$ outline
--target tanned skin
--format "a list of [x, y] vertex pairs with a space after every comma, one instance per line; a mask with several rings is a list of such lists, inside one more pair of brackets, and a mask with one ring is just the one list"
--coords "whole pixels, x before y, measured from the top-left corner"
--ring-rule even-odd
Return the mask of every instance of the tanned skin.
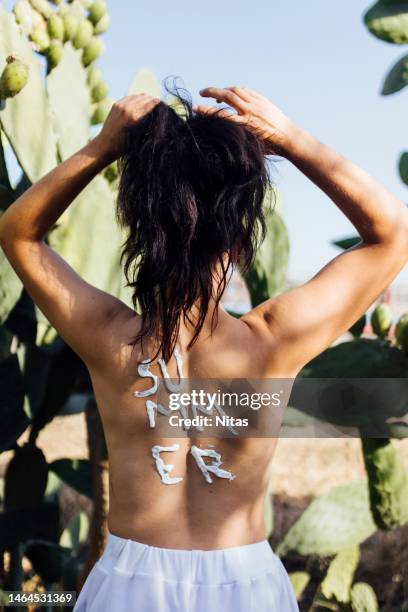
[[[33, 300], [66, 342], [81, 358], [89, 370], [105, 431], [110, 459], [110, 496], [109, 529], [113, 534], [161, 547], [184, 549], [213, 549], [253, 543], [264, 539], [263, 501], [270, 474], [276, 439], [163, 439], [148, 428], [144, 400], [133, 397], [132, 392], [149, 388], [151, 382], [137, 376], [138, 361], [150, 356], [148, 347], [132, 349], [128, 344], [140, 327], [140, 317], [120, 300], [88, 284], [54, 251], [44, 242], [44, 237], [81, 190], [105, 167], [123, 153], [125, 130], [155, 107], [159, 100], [146, 95], [127, 96], [115, 104], [101, 132], [88, 144], [28, 189], [0, 218], [0, 244]], [[232, 318], [220, 306], [217, 326], [211, 334], [212, 305], [197, 343], [188, 352], [186, 348], [193, 332], [188, 323], [181, 322], [179, 343], [184, 363], [184, 375], [211, 378], [241, 378], [294, 377], [305, 364], [329, 346], [361, 316], [402, 269], [408, 260], [408, 213], [404, 204], [366, 173], [293, 123], [265, 97], [245, 87], [209, 88], [200, 93], [230, 107], [221, 112], [232, 121], [243, 123], [264, 140], [268, 150], [287, 159], [320, 188], [353, 224], [361, 237], [360, 244], [336, 257], [305, 284], [266, 301], [239, 319]], [[221, 454], [224, 467], [237, 476], [232, 482], [216, 477], [212, 485], [206, 483], [189, 451], [193, 443], [205, 448], [212, 443]], [[180, 443], [178, 452], [163, 455], [164, 462], [174, 464], [172, 475], [184, 477], [178, 485], [163, 485], [152, 461], [151, 448], [154, 444], [168, 445]], [[216, 107], [198, 106], [195, 112], [212, 113]], [[177, 375], [173, 358], [168, 366], [171, 375]], [[150, 370], [160, 373], [156, 363]]]

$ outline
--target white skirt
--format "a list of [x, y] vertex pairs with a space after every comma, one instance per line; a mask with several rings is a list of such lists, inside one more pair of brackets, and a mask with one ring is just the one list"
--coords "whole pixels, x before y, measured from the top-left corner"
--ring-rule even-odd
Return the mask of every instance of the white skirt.
[[79, 595], [74, 612], [275, 612], [298, 612], [299, 610], [288, 574], [280, 560], [273, 552], [267, 541], [241, 546], [217, 550], [183, 550], [159, 548], [122, 538], [109, 533], [106, 547], [103, 554], [91, 571]]

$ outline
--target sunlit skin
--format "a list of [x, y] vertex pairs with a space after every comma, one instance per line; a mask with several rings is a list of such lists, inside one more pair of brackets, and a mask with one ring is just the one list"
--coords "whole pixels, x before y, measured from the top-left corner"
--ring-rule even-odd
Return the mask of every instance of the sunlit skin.
[[[264, 539], [263, 498], [272, 468], [271, 463], [276, 443], [276, 439], [223, 440], [163, 439], [148, 428], [144, 400], [133, 397], [133, 391], [147, 389], [151, 382], [137, 376], [137, 365], [154, 348], [155, 342], [132, 351], [128, 343], [140, 326], [140, 317], [118, 299], [88, 284], [55, 252], [42, 239], [77, 195], [105, 166], [122, 155], [126, 128], [151, 110], [159, 101], [147, 95], [127, 96], [115, 104], [101, 132], [88, 144], [26, 191], [0, 218], [0, 239], [2, 248], [34, 301], [63, 338], [82, 359], [89, 370], [106, 434], [110, 460], [110, 496], [109, 529], [114, 534], [156, 546], [186, 549], [214, 549], [256, 542]], [[229, 120], [243, 123], [265, 141], [268, 151], [283, 156], [320, 187], [355, 226], [362, 239], [360, 244], [335, 258], [305, 284], [268, 300], [238, 320], [219, 308], [217, 325], [211, 334], [212, 303], [199, 340], [190, 350], [185, 350], [193, 331], [188, 323], [181, 322], [179, 342], [186, 376], [214, 378], [237, 378], [294, 377], [307, 362], [326, 348], [361, 316], [408, 261], [408, 214], [404, 205], [365, 172], [317, 140], [309, 133], [292, 122], [268, 100], [252, 90], [242, 87], [220, 88], [210, 87], [201, 91], [202, 96], [228, 105], [223, 113]], [[223, 466], [237, 476], [232, 482], [215, 477], [213, 485], [207, 484], [189, 451], [194, 443], [204, 448], [211, 443], [222, 454]], [[154, 444], [165, 446], [180, 443], [178, 452], [162, 455], [165, 462], [174, 464], [172, 475], [184, 477], [180, 484], [168, 486], [162, 484], [153, 463], [151, 449]], [[197, 106], [195, 112], [212, 114], [216, 106]], [[177, 375], [173, 358], [169, 365], [170, 375]]]

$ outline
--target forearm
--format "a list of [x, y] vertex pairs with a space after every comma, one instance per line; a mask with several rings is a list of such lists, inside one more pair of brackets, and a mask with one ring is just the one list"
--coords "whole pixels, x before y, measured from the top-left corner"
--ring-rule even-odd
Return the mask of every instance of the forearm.
[[108, 154], [100, 144], [99, 139], [95, 138], [78, 152], [62, 163], [33, 185], [19, 198], [14, 202], [0, 218], [0, 241], [3, 246], [12, 244], [18, 240], [32, 241], [41, 240], [53, 226], [62, 214], [76, 197], [97, 174], [111, 161]]
[[[311, 180], [326, 193], [357, 229], [363, 240], [368, 243], [387, 242], [406, 232], [408, 227], [408, 212], [404, 204], [366, 172], [325, 145], [316, 140], [313, 136], [303, 130], [297, 128], [290, 141], [284, 155], [295, 165]], [[404, 237], [408, 242], [408, 234]]]

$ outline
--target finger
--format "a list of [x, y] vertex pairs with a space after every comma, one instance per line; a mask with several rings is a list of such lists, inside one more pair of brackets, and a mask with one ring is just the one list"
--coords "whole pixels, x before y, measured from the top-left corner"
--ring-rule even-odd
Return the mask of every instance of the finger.
[[259, 99], [263, 98], [263, 96], [258, 92], [252, 89], [247, 87], [243, 87], [242, 90], [252, 97]]
[[244, 87], [233, 86], [226, 88], [226, 89], [234, 93], [246, 102], [250, 102], [252, 100], [253, 96], [248, 89]]
[[208, 87], [200, 91], [200, 95], [203, 97], [211, 97], [217, 100], [217, 102], [223, 102], [231, 106], [239, 111], [243, 111], [245, 108], [245, 102], [235, 93], [229, 89], [225, 88]]
[[207, 105], [195, 105], [192, 110], [198, 114], [210, 116], [218, 116], [224, 118], [233, 119], [237, 117], [237, 114], [230, 109], [206, 106]]

